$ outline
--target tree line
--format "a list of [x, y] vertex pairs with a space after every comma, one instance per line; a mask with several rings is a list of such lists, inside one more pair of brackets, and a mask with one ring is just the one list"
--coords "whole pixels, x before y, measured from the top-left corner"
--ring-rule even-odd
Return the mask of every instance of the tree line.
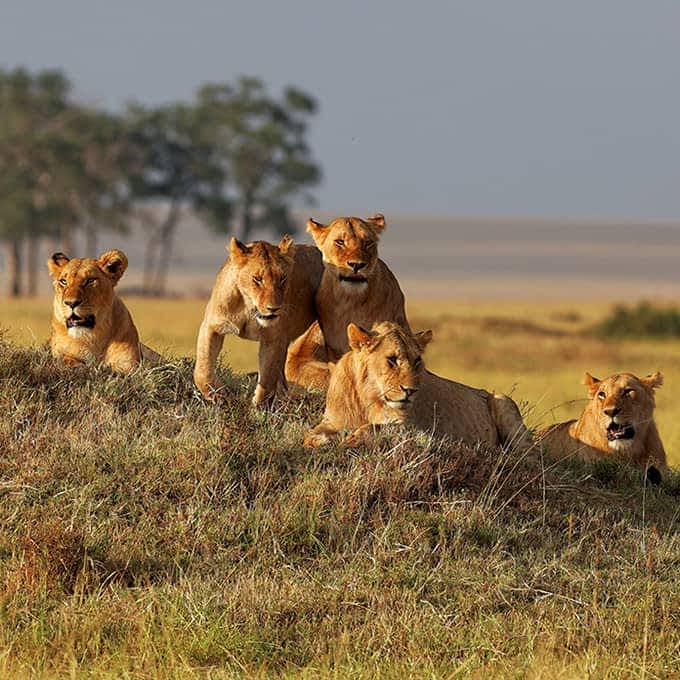
[[192, 101], [151, 107], [133, 103], [117, 114], [77, 102], [70, 80], [59, 70], [30, 71], [22, 67], [0, 71], [0, 235], [10, 296], [37, 293], [39, 246], [45, 239], [58, 249], [71, 254], [76, 233], [85, 241], [84, 256], [96, 256], [98, 234], [103, 230], [127, 231], [135, 215], [141, 214], [145, 240], [143, 289], [151, 295], [165, 292], [167, 268], [182, 207], [190, 207], [207, 227], [248, 240], [255, 229], [264, 228], [276, 235], [294, 231], [289, 205], [293, 199], [312, 201], [308, 190], [320, 181], [321, 169], [312, 157], [307, 140], [308, 123], [318, 108], [314, 98], [297, 87], [286, 87], [280, 96], [272, 96], [260, 79], [242, 76], [234, 83], [205, 84], [197, 90]]

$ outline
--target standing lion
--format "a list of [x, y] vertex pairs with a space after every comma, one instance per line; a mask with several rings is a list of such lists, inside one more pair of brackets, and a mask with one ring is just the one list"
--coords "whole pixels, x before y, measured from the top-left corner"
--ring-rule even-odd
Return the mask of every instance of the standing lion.
[[239, 337], [259, 342], [259, 363], [258, 382], [252, 402], [257, 406], [270, 403], [278, 387], [286, 388], [284, 369], [288, 344], [304, 332], [316, 318], [314, 299], [322, 274], [321, 258], [317, 250], [309, 246], [294, 245], [291, 237], [286, 234], [278, 245], [258, 241], [246, 244], [233, 237], [229, 247], [229, 257], [218, 273], [198, 334], [194, 375], [195, 384], [207, 399], [218, 398], [223, 387], [215, 373], [216, 363], [226, 334], [233, 334]]

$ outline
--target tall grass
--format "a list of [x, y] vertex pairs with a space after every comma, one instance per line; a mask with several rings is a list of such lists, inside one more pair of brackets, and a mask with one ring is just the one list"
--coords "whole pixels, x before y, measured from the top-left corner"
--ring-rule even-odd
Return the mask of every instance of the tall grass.
[[270, 413], [253, 412], [248, 405], [249, 380], [220, 369], [231, 394], [222, 406], [206, 405], [192, 388], [190, 360], [180, 359], [121, 378], [102, 368], [69, 370], [51, 360], [45, 350], [1, 344], [0, 353], [0, 565], [0, 672], [3, 676], [212, 677], [272, 675], [316, 677], [670, 677], [678, 668], [678, 475], [659, 488], [644, 487], [640, 474], [625, 468], [564, 463], [548, 468], [538, 460], [499, 460], [499, 454], [401, 429], [386, 432], [369, 448], [346, 452], [334, 449], [311, 453], [301, 447], [302, 432], [320, 417], [323, 402], [317, 394], [280, 404]]

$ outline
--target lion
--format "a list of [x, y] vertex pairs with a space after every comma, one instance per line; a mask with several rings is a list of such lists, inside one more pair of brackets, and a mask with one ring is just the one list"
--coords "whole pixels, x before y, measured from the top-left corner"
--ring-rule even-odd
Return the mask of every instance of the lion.
[[46, 262], [53, 280], [54, 292], [50, 342], [52, 355], [72, 366], [101, 362], [110, 366], [114, 371], [125, 374], [133, 370], [143, 358], [154, 360], [160, 359], [159, 355], [140, 343], [137, 329], [126, 306], [113, 290], [127, 268], [128, 259], [122, 251], [113, 249], [103, 253], [98, 259], [88, 258], [69, 259], [63, 252], [54, 253]]
[[423, 352], [433, 337], [430, 330], [413, 334], [394, 322], [383, 322], [368, 331], [351, 322], [347, 329], [348, 344], [352, 348], [332, 367], [324, 414], [320, 423], [305, 435], [304, 445], [311, 448], [326, 445], [345, 428], [353, 431], [340, 442], [343, 447], [352, 447], [364, 442], [376, 426], [392, 423], [411, 423], [421, 430], [437, 435], [447, 435], [471, 445], [481, 442], [493, 446], [499, 445], [523, 452], [531, 447], [531, 438], [516, 404], [510, 397], [467, 386], [436, 375], [426, 370], [422, 358]]
[[388, 267], [378, 256], [378, 241], [386, 226], [384, 215], [378, 213], [365, 220], [357, 217], [340, 217], [325, 225], [309, 218], [307, 228], [322, 255], [324, 271], [315, 299], [319, 323], [314, 325], [289, 348], [286, 373], [290, 381], [306, 387], [327, 387], [329, 376], [327, 362], [334, 363], [350, 349], [347, 339], [347, 327], [350, 322], [369, 329], [377, 322], [392, 321], [409, 330], [405, 309], [404, 295], [395, 277]]
[[316, 318], [314, 296], [321, 280], [323, 269], [319, 252], [312, 246], [294, 245], [292, 237], [285, 235], [277, 246], [263, 241], [257, 241], [245, 244], [233, 237], [228, 247], [229, 256], [218, 273], [198, 334], [194, 375], [195, 384], [208, 400], [218, 400], [224, 388], [215, 374], [216, 363], [226, 334], [234, 334], [242, 338], [259, 341], [259, 362], [258, 381], [252, 401], [255, 406], [270, 404], [279, 386], [284, 390], [287, 386], [284, 374], [286, 354], [289, 343], [304, 332]]
[[661, 474], [667, 470], [666, 454], [654, 419], [655, 397], [654, 390], [663, 384], [663, 375], [658, 371], [641, 379], [630, 373], [617, 373], [603, 380], [599, 380], [586, 371], [584, 381], [588, 392], [589, 400], [579, 419], [555, 424], [539, 433], [539, 439], [544, 450], [554, 456], [573, 455], [585, 460], [616, 459], [626, 461], [647, 471], [651, 481], [659, 481]]

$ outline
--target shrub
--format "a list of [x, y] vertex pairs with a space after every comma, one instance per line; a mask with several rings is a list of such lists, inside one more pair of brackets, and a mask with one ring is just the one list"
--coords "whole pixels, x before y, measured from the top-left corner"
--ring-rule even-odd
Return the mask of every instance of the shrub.
[[674, 307], [658, 308], [644, 301], [633, 307], [621, 305], [616, 306], [610, 316], [592, 327], [591, 332], [597, 336], [609, 338], [615, 337], [626, 338], [655, 337], [680, 337], [680, 310]]

